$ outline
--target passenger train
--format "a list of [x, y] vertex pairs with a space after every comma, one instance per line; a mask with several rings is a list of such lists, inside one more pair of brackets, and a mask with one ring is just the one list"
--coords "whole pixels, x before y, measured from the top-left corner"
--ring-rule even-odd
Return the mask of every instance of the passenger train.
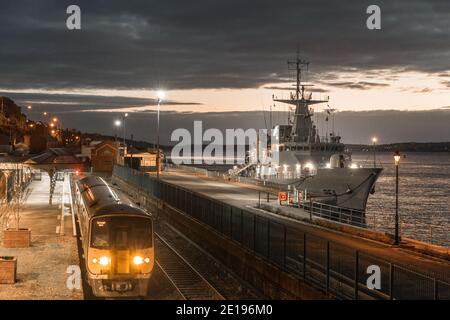
[[100, 297], [134, 297], [146, 295], [154, 264], [154, 252], [153, 221], [150, 214], [135, 206], [124, 196], [119, 197], [103, 178], [95, 176], [87, 176], [75, 182], [74, 210], [77, 214], [79, 222], [87, 280], [92, 289], [94, 295]]

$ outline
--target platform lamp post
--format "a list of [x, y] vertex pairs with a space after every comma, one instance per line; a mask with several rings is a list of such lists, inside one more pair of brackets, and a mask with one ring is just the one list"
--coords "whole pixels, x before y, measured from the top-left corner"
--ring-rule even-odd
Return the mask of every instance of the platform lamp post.
[[375, 169], [376, 166], [376, 145], [378, 141], [378, 138], [376, 137], [372, 137], [373, 153], [373, 165]]
[[399, 178], [398, 169], [401, 156], [399, 151], [396, 151], [394, 155], [395, 167], [396, 186], [395, 193], [395, 199], [396, 197], [395, 204], [395, 235], [394, 244], [397, 245], [399, 244], [399, 219], [398, 206], [399, 208], [398, 202], [399, 182]]
[[160, 105], [162, 101], [165, 97], [165, 92], [161, 90], [160, 89], [157, 93], [157, 141], [156, 160], [156, 167], [157, 179], [159, 179], [160, 163], [160, 145], [159, 138], [160, 132], [159, 127], [161, 126], [159, 125], [160, 119]]

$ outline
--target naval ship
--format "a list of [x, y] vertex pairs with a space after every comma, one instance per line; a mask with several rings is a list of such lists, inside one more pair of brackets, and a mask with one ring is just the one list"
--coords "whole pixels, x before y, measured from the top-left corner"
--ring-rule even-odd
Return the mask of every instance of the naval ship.
[[[241, 175], [271, 183], [277, 185], [281, 189], [288, 186], [300, 191], [304, 197], [318, 202], [347, 209], [365, 212], [368, 196], [375, 191], [375, 184], [383, 168], [371, 167], [364, 167], [352, 161], [351, 154], [341, 141], [341, 137], [332, 131], [324, 136], [319, 136], [319, 131], [312, 118], [313, 110], [310, 106], [319, 104], [328, 103], [329, 100], [313, 99], [312, 92], [306, 93], [304, 88], [311, 85], [302, 82], [302, 71], [308, 68], [309, 62], [302, 60], [298, 58], [292, 61], [288, 61], [289, 69], [296, 71], [295, 92], [291, 92], [289, 99], [279, 99], [274, 96], [273, 100], [280, 103], [289, 104], [294, 111], [293, 116], [289, 116], [288, 123], [283, 125], [278, 124], [272, 127], [271, 134], [265, 145], [258, 145], [250, 149], [247, 164], [231, 169], [229, 175]], [[327, 119], [336, 110], [329, 107], [326, 109]]]

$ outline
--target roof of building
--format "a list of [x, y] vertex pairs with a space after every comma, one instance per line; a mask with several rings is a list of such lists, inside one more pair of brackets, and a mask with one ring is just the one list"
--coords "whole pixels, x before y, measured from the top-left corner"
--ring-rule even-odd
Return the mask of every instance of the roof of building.
[[116, 142], [109, 140], [105, 140], [100, 143], [94, 146], [94, 147], [91, 152], [91, 154], [92, 156], [97, 154], [98, 151], [106, 147], [108, 148], [117, 150], [118, 148]]
[[63, 148], [50, 148], [44, 152], [25, 161], [26, 164], [83, 164], [76, 156], [76, 155], [67, 149]]

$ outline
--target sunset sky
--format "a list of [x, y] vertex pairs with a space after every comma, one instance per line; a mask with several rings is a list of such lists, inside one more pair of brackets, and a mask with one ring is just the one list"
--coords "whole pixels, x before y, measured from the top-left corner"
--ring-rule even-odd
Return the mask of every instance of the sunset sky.
[[[257, 111], [254, 118], [262, 119], [261, 112], [269, 110], [273, 95], [287, 98], [293, 74], [287, 68], [286, 61], [295, 57], [298, 48], [302, 57], [311, 62], [307, 78], [316, 97], [330, 97], [329, 105], [342, 111], [357, 112], [396, 110], [420, 113], [427, 117], [425, 110], [440, 111], [448, 118], [450, 100], [450, 2], [446, 0], [376, 1], [381, 9], [381, 30], [368, 30], [366, 26], [366, 9], [373, 1], [301, 1], [256, 1], [235, 0], [165, 1], [45, 1], [6, 0], [1, 3], [0, 18], [1, 49], [0, 54], [0, 95], [11, 97], [20, 105], [32, 105], [31, 117], [39, 118], [43, 111], [60, 114], [67, 126], [80, 126], [80, 130], [96, 130], [103, 133], [111, 133], [111, 122], [123, 112], [134, 112], [130, 117], [130, 127], [137, 138], [151, 140], [147, 128], [154, 126], [155, 90], [165, 89], [168, 97], [161, 110], [172, 114], [194, 113], [212, 127], [215, 122], [209, 122], [215, 113], [222, 114], [222, 127], [234, 127], [231, 113]], [[81, 30], [66, 29], [66, 7], [75, 3], [81, 7]], [[450, 133], [445, 126], [433, 128], [439, 132], [429, 136], [429, 140], [450, 140]], [[365, 141], [370, 132], [352, 132], [349, 141]], [[191, 126], [191, 117], [185, 117], [185, 123], [175, 122], [181, 126]], [[286, 111], [286, 106], [277, 104], [273, 110]], [[398, 141], [394, 133], [384, 141]], [[167, 122], [167, 135], [175, 124]], [[421, 138], [410, 135], [413, 140]]]

